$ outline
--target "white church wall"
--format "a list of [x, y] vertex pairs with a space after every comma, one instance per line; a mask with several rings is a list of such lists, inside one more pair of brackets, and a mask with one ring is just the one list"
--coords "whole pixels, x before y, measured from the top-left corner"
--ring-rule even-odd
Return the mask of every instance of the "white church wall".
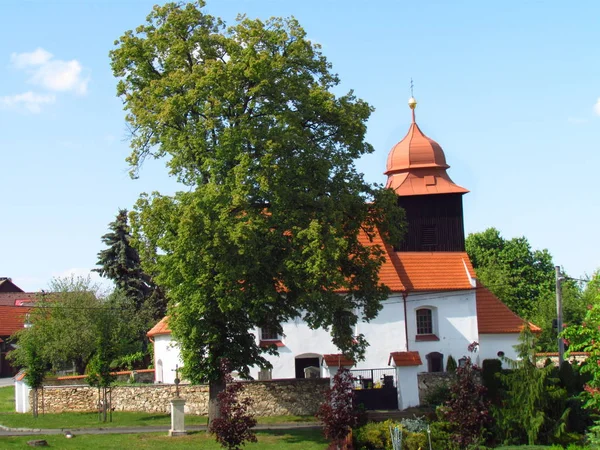
[[[445, 369], [448, 357], [451, 354], [457, 361], [462, 357], [469, 354], [467, 347], [474, 341], [479, 342], [476, 307], [475, 290], [438, 293], [416, 293], [407, 296], [408, 335], [409, 351], [419, 351], [423, 363], [420, 367], [419, 373], [428, 370], [426, 355], [432, 352], [438, 352], [443, 354], [443, 368]], [[417, 341], [416, 310], [429, 306], [433, 311], [434, 333], [440, 340], [434, 341]]]
[[[401, 296], [394, 296], [382, 303], [383, 307], [378, 316], [370, 322], [359, 321], [356, 327], [356, 334], [363, 334], [370, 345], [367, 348], [365, 360], [357, 363], [353, 368], [387, 368], [390, 352], [405, 350], [404, 313]], [[310, 357], [319, 357], [322, 367], [322, 355], [339, 353], [339, 349], [333, 344], [329, 332], [323, 329], [311, 330], [305, 322], [299, 320], [283, 324], [283, 332], [282, 341], [284, 346], [278, 348], [278, 355], [268, 355], [264, 356], [273, 364], [272, 379], [289, 378], [295, 378], [295, 358]], [[330, 376], [329, 369], [321, 367], [321, 377]], [[254, 378], [258, 378], [259, 368], [253, 368], [250, 373]]]
[[[515, 360], [517, 357], [517, 353], [514, 347], [519, 343], [519, 333], [504, 333], [502, 334], [480, 334], [480, 349], [478, 357], [481, 365], [484, 359], [489, 359], [498, 358], [498, 352], [503, 352], [505, 357]], [[507, 367], [507, 363], [503, 362], [503, 367]]]

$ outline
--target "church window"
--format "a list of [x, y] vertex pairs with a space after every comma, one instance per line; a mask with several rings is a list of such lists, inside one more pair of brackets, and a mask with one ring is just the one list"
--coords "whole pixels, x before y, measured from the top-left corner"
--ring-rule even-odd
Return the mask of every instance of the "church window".
[[268, 327], [264, 327], [260, 329], [261, 339], [263, 341], [275, 341], [280, 340], [280, 337], [276, 330], [273, 329]]
[[417, 329], [417, 335], [428, 334], [433, 334], [433, 317], [432, 310], [428, 308], [423, 308], [416, 311]]

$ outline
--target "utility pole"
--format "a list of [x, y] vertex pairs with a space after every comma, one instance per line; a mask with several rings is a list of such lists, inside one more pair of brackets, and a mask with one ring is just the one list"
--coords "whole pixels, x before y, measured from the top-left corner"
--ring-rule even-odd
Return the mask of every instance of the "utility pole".
[[563, 339], [560, 335], [563, 330], [563, 319], [562, 296], [562, 282], [564, 278], [561, 273], [560, 266], [555, 266], [556, 280], [556, 296], [557, 318], [557, 331], [559, 335], [558, 338], [558, 353], [559, 367], [561, 366], [564, 360], [564, 343]]

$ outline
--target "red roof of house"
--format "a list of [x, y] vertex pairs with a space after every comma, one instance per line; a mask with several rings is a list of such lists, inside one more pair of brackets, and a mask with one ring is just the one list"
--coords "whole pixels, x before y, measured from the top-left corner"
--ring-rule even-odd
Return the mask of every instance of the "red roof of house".
[[149, 331], [148, 332], [146, 336], [151, 337], [159, 335], [171, 334], [171, 331], [168, 326], [168, 320], [169, 316], [165, 316]]
[[416, 101], [411, 98], [412, 104], [409, 100], [409, 105], [412, 110], [412, 122], [406, 136], [389, 151], [385, 173], [388, 177], [386, 187], [391, 188], [400, 196], [455, 193], [468, 193], [467, 189], [457, 185], [451, 180], [446, 171], [449, 166], [446, 162], [444, 152], [439, 144], [426, 136], [415, 122], [414, 108], [416, 107]]
[[422, 360], [418, 351], [407, 351], [403, 352], [391, 352], [388, 362], [388, 366], [393, 359], [396, 366], [418, 366], [422, 364]]
[[30, 311], [30, 308], [13, 306], [0, 306], [0, 336], [9, 336], [18, 331], [24, 328], [26, 314]]
[[35, 301], [38, 299], [38, 293], [12, 292], [0, 292], [0, 306], [4, 305], [9, 306], [17, 306], [21, 303], [27, 303]]
[[352, 367], [355, 363], [353, 360], [347, 357], [342, 354], [326, 354], [322, 357], [328, 367]]
[[477, 283], [476, 297], [478, 325], [478, 330], [480, 334], [491, 334], [518, 333], [522, 331], [524, 325], [528, 323], [532, 332], [536, 333], [541, 332], [540, 328], [534, 324], [526, 322], [513, 312], [499, 299], [488, 289], [479, 283]]

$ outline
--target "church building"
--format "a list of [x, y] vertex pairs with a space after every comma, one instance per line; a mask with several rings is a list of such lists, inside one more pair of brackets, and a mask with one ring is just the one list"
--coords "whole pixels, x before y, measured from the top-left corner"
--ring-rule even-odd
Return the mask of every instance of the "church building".
[[[447, 172], [449, 167], [442, 147], [423, 133], [415, 120], [416, 99], [410, 98], [409, 103], [412, 119], [407, 135], [390, 150], [386, 165], [387, 187], [396, 191], [399, 206], [405, 210], [408, 227], [406, 237], [397, 249], [385, 244], [377, 235], [374, 242], [386, 250], [386, 259], [380, 271], [380, 281], [389, 287], [391, 292], [377, 318], [369, 322], [357, 322], [356, 334], [362, 334], [369, 343], [364, 361], [356, 362], [345, 358], [334, 345], [328, 332], [322, 329], [312, 330], [300, 319], [283, 324], [283, 334], [279, 335], [267, 329], [257, 329], [255, 335], [259, 345], [277, 345], [278, 355], [266, 355], [274, 367], [270, 370], [253, 369], [252, 376], [258, 380], [316, 377], [332, 377], [341, 365], [351, 369], [356, 381], [357, 393], [394, 399], [385, 409], [404, 409], [419, 404], [418, 374], [424, 372], [443, 372], [451, 355], [457, 362], [466, 355], [478, 362], [503, 355], [516, 358], [514, 347], [522, 327], [526, 325], [534, 331], [541, 331], [535, 325], [524, 322], [478, 281], [466, 251], [462, 201], [468, 190], [453, 182]], [[173, 342], [166, 317], [147, 333], [154, 341], [156, 382], [173, 383], [175, 364], [181, 364], [177, 343]], [[468, 353], [469, 345], [477, 349], [477, 353]]]

